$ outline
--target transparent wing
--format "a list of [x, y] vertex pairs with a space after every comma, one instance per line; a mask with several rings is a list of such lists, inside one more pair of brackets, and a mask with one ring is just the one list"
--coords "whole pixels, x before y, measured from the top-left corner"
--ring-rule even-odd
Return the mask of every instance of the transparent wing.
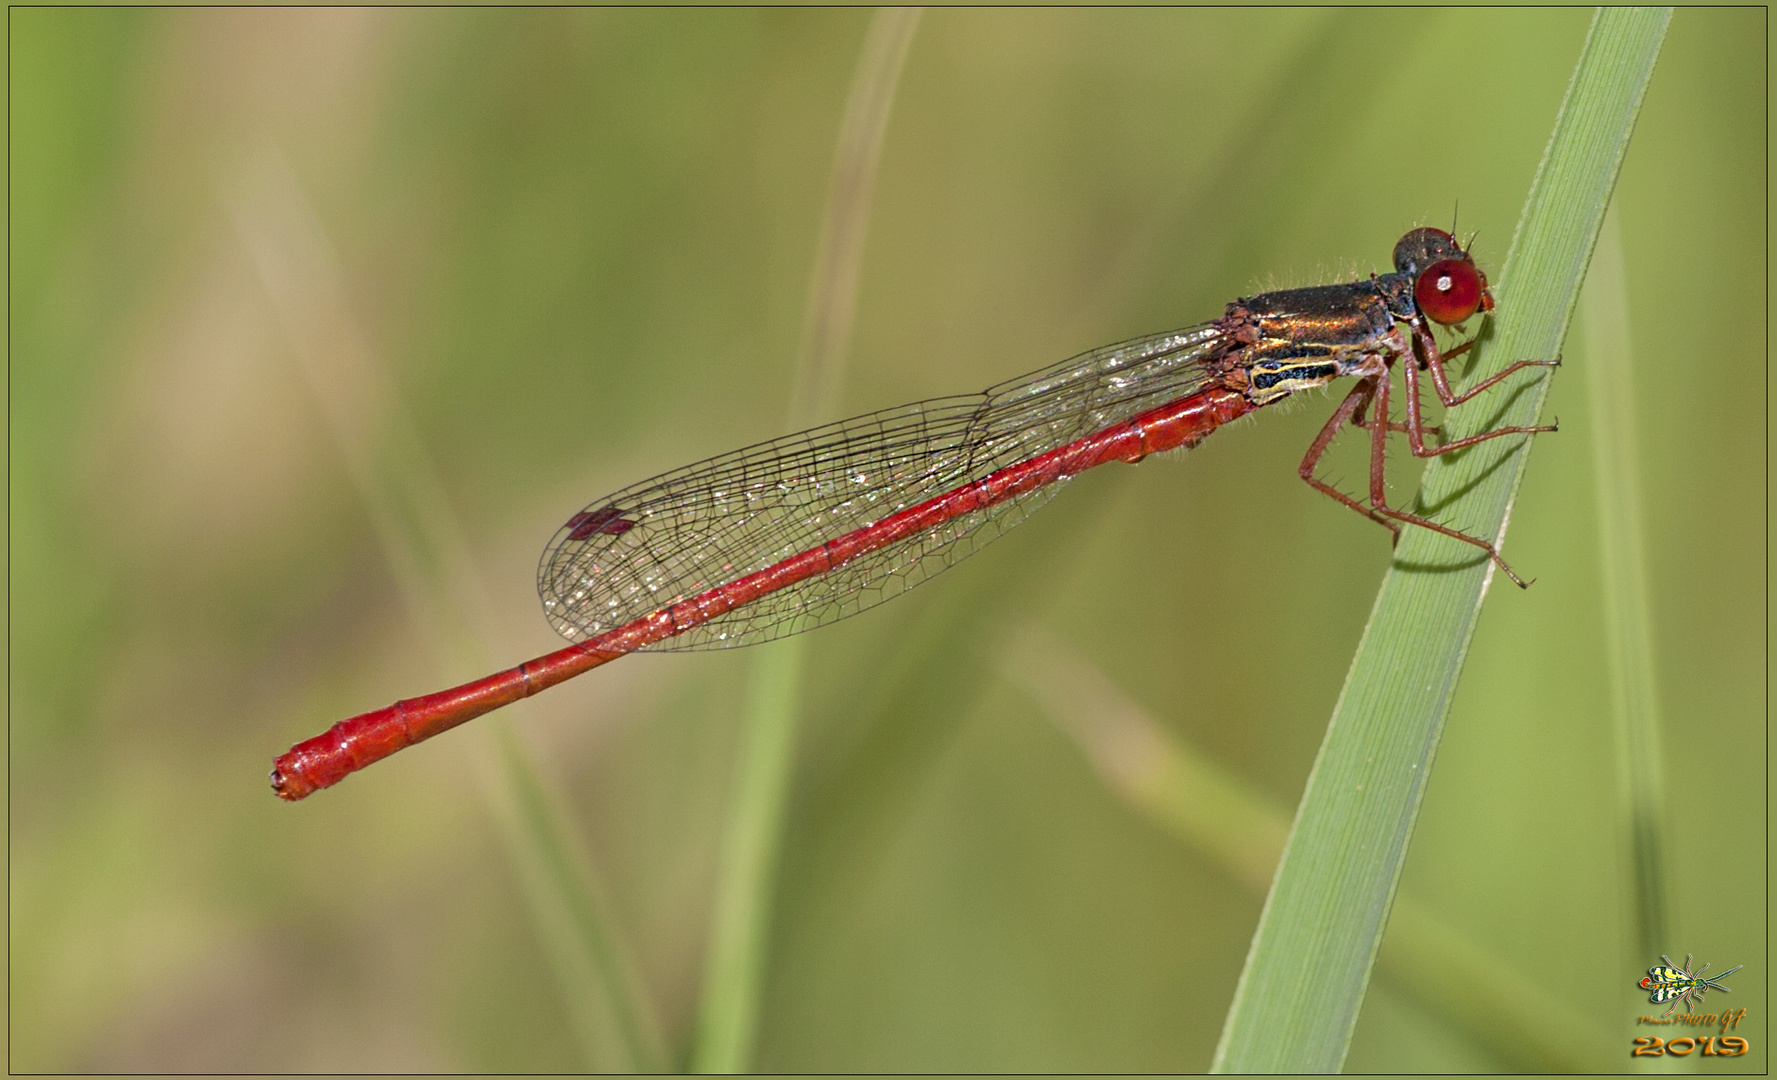
[[[539, 590], [549, 622], [569, 640], [585, 640], [794, 556], [902, 510], [1202, 389], [1210, 379], [1203, 362], [1222, 338], [1211, 323], [1097, 349], [975, 395], [936, 399], [860, 416], [746, 448], [657, 476], [596, 501], [558, 530], [540, 559]], [[1028, 516], [1062, 485], [1056, 482], [943, 524], [768, 595], [650, 648], [658, 652], [726, 648], [772, 640], [844, 618], [896, 596], [960, 561]]]

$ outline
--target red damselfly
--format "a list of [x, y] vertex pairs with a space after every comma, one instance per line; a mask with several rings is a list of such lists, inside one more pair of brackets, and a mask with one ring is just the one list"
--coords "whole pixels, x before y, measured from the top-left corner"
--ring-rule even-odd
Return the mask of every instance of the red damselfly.
[[[1480, 548], [1514, 582], [1525, 585], [1488, 541], [1386, 504], [1385, 454], [1389, 433], [1404, 433], [1414, 456], [1432, 457], [1504, 435], [1551, 431], [1555, 427], [1505, 427], [1431, 445], [1420, 402], [1422, 372], [1446, 408], [1460, 404], [1523, 369], [1559, 361], [1517, 361], [1460, 394], [1451, 389], [1444, 363], [1473, 342], [1441, 352], [1429, 324], [1453, 326], [1494, 308], [1486, 277], [1449, 232], [1421, 227], [1402, 236], [1393, 253], [1395, 272], [1353, 282], [1272, 292], [1233, 302], [1215, 321], [1097, 349], [971, 396], [942, 398], [869, 414], [757, 445], [655, 477], [594, 502], [562, 525], [543, 553], [537, 583], [549, 623], [576, 644], [488, 678], [351, 718], [279, 756], [270, 777], [279, 796], [294, 801], [402, 748], [632, 652], [725, 648], [772, 640], [858, 613], [931, 578], [1023, 520], [1071, 477], [1098, 465], [1196, 445], [1223, 424], [1339, 377], [1358, 379], [1311, 444], [1298, 472], [1310, 485], [1400, 535], [1403, 524], [1429, 529]], [[1339, 431], [1348, 424], [1370, 433], [1369, 499], [1361, 502], [1316, 476], [1316, 467]], [[1389, 418], [1390, 376], [1398, 360], [1404, 375], [1405, 423]]]

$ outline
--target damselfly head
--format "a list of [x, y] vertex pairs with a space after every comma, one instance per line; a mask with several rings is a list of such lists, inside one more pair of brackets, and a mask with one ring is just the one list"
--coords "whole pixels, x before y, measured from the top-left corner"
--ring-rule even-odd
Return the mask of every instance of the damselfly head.
[[1394, 259], [1397, 271], [1414, 278], [1414, 298], [1421, 312], [1441, 325], [1462, 323], [1477, 311], [1490, 312], [1495, 308], [1486, 277], [1452, 235], [1437, 228], [1423, 227], [1407, 232], [1395, 246]]

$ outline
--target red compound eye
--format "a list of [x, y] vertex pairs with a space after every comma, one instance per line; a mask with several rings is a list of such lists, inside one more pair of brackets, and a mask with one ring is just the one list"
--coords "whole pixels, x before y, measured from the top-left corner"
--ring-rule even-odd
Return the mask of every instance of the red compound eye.
[[1479, 271], [1470, 261], [1456, 259], [1446, 259], [1434, 263], [1421, 273], [1415, 286], [1415, 299], [1420, 310], [1427, 316], [1440, 324], [1448, 325], [1463, 322], [1483, 306], [1486, 286]]

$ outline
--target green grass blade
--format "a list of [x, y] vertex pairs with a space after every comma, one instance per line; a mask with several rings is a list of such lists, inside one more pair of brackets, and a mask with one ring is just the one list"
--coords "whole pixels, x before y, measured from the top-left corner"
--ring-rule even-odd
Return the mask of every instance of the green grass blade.
[[1670, 950], [1663, 850], [1664, 788], [1660, 723], [1640, 495], [1641, 473], [1637, 449], [1627, 290], [1621, 237], [1615, 213], [1607, 216], [1579, 308], [1586, 344], [1584, 365], [1591, 411], [1594, 466], [1599, 507], [1600, 568], [1603, 580], [1605, 634], [1619, 777], [1633, 878], [1638, 957], [1654, 957]]
[[[493, 670], [492, 653], [478, 628], [491, 622], [466, 539], [399, 391], [357, 327], [321, 224], [291, 170], [275, 152], [269, 152], [226, 192], [233, 222], [282, 323], [338, 451], [364, 506], [416, 631], [438, 657], [440, 681], [461, 681], [465, 672]], [[591, 857], [517, 742], [506, 717], [491, 717], [462, 738], [483, 740], [478, 780], [557, 978], [561, 1000], [589, 1067], [617, 1071], [662, 1070], [667, 1062], [653, 1009], [626, 959], [625, 937], [599, 896]]]
[[[1258, 895], [1268, 887], [1291, 825], [1287, 810], [1166, 729], [1081, 656], [1033, 628], [994, 657], [1002, 675], [1041, 704], [1047, 716], [1080, 747], [1108, 788], [1136, 811]], [[1501, 963], [1408, 896], [1397, 896], [1391, 913], [1389, 932], [1376, 962], [1379, 977], [1513, 1068], [1529, 1072], [1610, 1071], [1620, 1055], [1616, 1040], [1581, 1016], [1535, 977], [1501, 980]]]
[[[711, 940], [692, 1059], [693, 1071], [715, 1073], [745, 1072], [753, 1065], [779, 848], [793, 771], [800, 708], [798, 694], [807, 641], [800, 636], [759, 649], [749, 669], [740, 751], [724, 836], [712, 917]], [[855, 308], [871, 194], [891, 104], [919, 16], [919, 9], [883, 8], [873, 16], [850, 90], [836, 148], [833, 176], [812, 281], [790, 420], [793, 429], [832, 418], [840, 400], [846, 347]]]
[[[1407, 529], [1385, 578], [1304, 794], [1218, 1045], [1213, 1068], [1221, 1072], [1332, 1072], [1342, 1066], [1359, 1013], [1446, 716], [1494, 567], [1471, 548], [1422, 529]], [[1588, 36], [1496, 288], [1500, 309], [1485, 361], [1495, 370], [1511, 359], [1556, 357], [1671, 13], [1669, 9], [1600, 9]], [[1530, 447], [1526, 440], [1501, 439], [1428, 465], [1418, 501], [1429, 515], [1501, 544]], [[1452, 438], [1496, 426], [1534, 423], [1547, 393], [1547, 379], [1478, 400], [1445, 418]]]

